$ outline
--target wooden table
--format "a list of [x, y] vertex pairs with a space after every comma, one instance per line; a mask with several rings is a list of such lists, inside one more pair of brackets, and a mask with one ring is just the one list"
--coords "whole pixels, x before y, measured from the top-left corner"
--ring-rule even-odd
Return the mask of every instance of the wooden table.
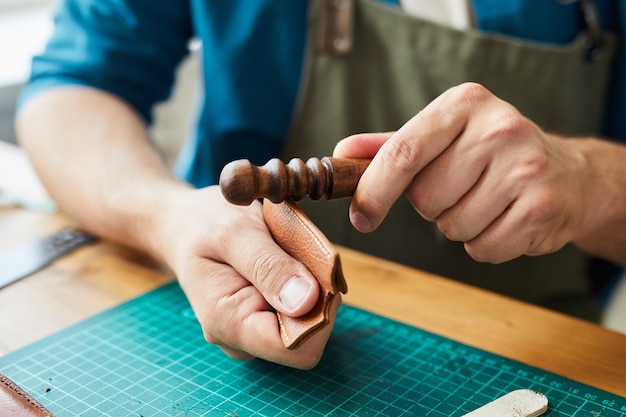
[[[626, 397], [626, 336], [586, 322], [523, 303], [347, 249], [339, 248], [350, 291], [344, 298], [346, 302], [476, 347], [547, 370]], [[0, 290], [0, 354], [4, 354], [172, 280], [171, 274], [149, 259], [130, 250], [105, 242], [100, 242], [80, 249], [61, 259], [42, 271]], [[70, 224], [63, 216], [13, 209], [0, 209], [0, 251], [7, 250], [48, 234]]]

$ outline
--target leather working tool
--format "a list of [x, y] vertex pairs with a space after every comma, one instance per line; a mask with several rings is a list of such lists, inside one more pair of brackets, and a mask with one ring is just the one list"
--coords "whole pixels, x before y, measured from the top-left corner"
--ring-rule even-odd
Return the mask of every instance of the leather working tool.
[[360, 178], [370, 161], [361, 159], [342, 159], [325, 157], [321, 159], [311, 158], [305, 163], [296, 157], [286, 164], [277, 159], [273, 159], [263, 166], [258, 168], [245, 159], [232, 162], [223, 169], [220, 178], [220, 187], [225, 198], [233, 204], [247, 205], [258, 198], [264, 198], [263, 207], [264, 220], [274, 239], [287, 253], [307, 267], [316, 278], [320, 286], [320, 297], [314, 308], [302, 317], [290, 317], [277, 312], [282, 339], [287, 348], [294, 349], [301, 345], [306, 339], [329, 323], [330, 305], [338, 292], [346, 293], [347, 289], [338, 254], [328, 239], [295, 203], [307, 196], [313, 200], [346, 198], [352, 196]]
[[272, 159], [262, 166], [255, 166], [249, 161], [244, 159], [231, 162], [224, 167], [221, 173], [219, 182], [222, 193], [229, 202], [239, 205], [248, 205], [257, 198], [265, 198], [276, 204], [289, 199], [300, 202], [306, 196], [315, 201], [322, 199], [329, 200], [351, 197], [355, 190], [361, 175], [370, 163], [369, 159], [357, 159], [325, 157], [321, 159], [311, 158], [305, 162], [297, 158], [291, 159], [289, 163], [285, 164], [278, 158]]

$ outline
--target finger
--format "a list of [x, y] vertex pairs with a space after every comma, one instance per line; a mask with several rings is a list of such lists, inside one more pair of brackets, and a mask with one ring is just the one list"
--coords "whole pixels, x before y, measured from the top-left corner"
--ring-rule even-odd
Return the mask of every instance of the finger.
[[480, 234], [475, 238], [464, 243], [465, 251], [474, 259], [480, 262], [486, 262], [494, 264], [499, 264], [518, 257], [526, 253], [528, 249], [528, 244], [525, 237], [519, 233], [521, 229], [513, 230], [513, 225], [518, 223], [518, 216], [513, 205], [506, 210]]
[[[525, 132], [517, 129], [512, 134], [505, 129], [503, 133], [495, 129], [495, 138], [479, 139], [480, 146], [474, 146], [459, 153], [467, 156], [467, 161], [473, 165], [464, 168], [456, 178], [462, 184], [466, 177], [473, 178], [481, 168], [480, 177], [461, 198], [440, 214], [431, 209], [439, 228], [449, 239], [459, 241], [469, 241], [476, 237], [507, 210], [514, 202], [529, 194], [525, 192], [532, 183], [537, 181], [541, 174], [533, 166], [545, 166], [546, 164], [538, 163], [533, 151], [525, 148], [530, 141], [517, 139], [529, 136]], [[493, 147], [501, 147], [504, 142], [509, 148], [507, 152], [494, 152]], [[447, 186], [445, 191], [454, 190], [455, 186]], [[443, 182], [447, 184], [455, 180], [452, 178]], [[438, 175], [445, 178], [447, 173], [443, 172]], [[461, 139], [458, 143], [464, 142], [470, 144], [471, 140], [464, 141]], [[523, 162], [527, 160], [536, 162], [533, 164]], [[479, 150], [479, 157], [472, 156]], [[439, 198], [445, 201], [446, 195]], [[472, 172], [472, 166], [477, 170]]]
[[336, 311], [341, 301], [341, 296], [336, 296], [330, 311], [331, 324], [317, 333], [295, 350], [290, 350], [285, 347], [281, 337], [277, 315], [257, 289], [228, 265], [211, 262], [203, 262], [196, 272], [208, 279], [185, 280], [185, 291], [203, 330], [205, 339], [210, 343], [217, 345], [230, 357], [240, 360], [248, 360], [257, 357], [285, 365], [302, 369], [308, 369], [314, 366], [320, 359], [334, 323]]
[[336, 317], [337, 310], [341, 303], [341, 296], [339, 293], [334, 299], [330, 309], [329, 324], [314, 334], [296, 349], [292, 350], [285, 347], [281, 337], [277, 318], [275, 313], [266, 311], [246, 312], [240, 310], [237, 315], [236, 323], [230, 323], [228, 331], [236, 330], [235, 334], [231, 332], [232, 338], [224, 339], [216, 343], [230, 357], [240, 360], [249, 360], [256, 357], [272, 362], [300, 369], [311, 369], [319, 362], [332, 330]]
[[[436, 222], [440, 231], [450, 240], [466, 242], [475, 238], [480, 234], [502, 215], [517, 197], [518, 187], [514, 184], [510, 186], [503, 184], [500, 175], [491, 175], [492, 167], [485, 170], [479, 179], [463, 197], [451, 207], [436, 217]], [[485, 204], [486, 200], [490, 203]]]
[[[337, 294], [334, 298], [330, 310], [329, 323], [314, 334], [296, 349], [287, 349], [280, 338], [276, 316], [259, 318], [258, 322], [254, 316], [247, 321], [241, 333], [242, 337], [240, 346], [249, 353], [259, 358], [291, 367], [301, 369], [310, 369], [319, 363], [333, 328], [335, 322], [337, 310], [341, 303], [341, 295]], [[259, 332], [259, 325], [267, 330], [270, 326], [269, 320], [274, 323], [275, 332]], [[260, 348], [272, 346], [268, 348]]]
[[445, 211], [456, 205], [478, 182], [485, 173], [489, 158], [489, 154], [484, 147], [472, 146], [472, 141], [463, 139], [471, 135], [466, 131], [456, 139], [445, 151], [416, 175], [405, 191], [406, 196], [415, 209], [426, 219], [433, 221], [438, 218]]
[[[308, 312], [317, 302], [319, 295], [319, 285], [312, 273], [302, 264], [294, 259], [275, 243], [270, 234], [259, 210], [254, 220], [249, 219], [245, 228], [245, 237], [239, 233], [233, 232], [232, 228], [224, 228], [225, 232], [219, 239], [221, 251], [220, 260], [230, 265], [242, 276], [252, 283], [272, 306], [277, 310], [294, 317], [300, 316]], [[253, 205], [260, 206], [256, 201]]]
[[436, 99], [397, 131], [391, 138], [384, 143], [361, 178], [353, 198], [350, 211], [350, 217], [353, 224], [359, 231], [366, 232], [376, 229], [382, 221], [391, 207], [418, 173], [446, 149], [464, 129], [468, 116], [469, 104], [461, 98], [457, 89], [451, 89]]
[[[443, 234], [451, 240], [464, 242], [475, 238], [506, 210], [519, 195], [525, 182], [516, 173], [515, 162], [525, 153], [513, 142], [524, 133], [516, 131], [511, 139], [508, 131], [501, 132], [498, 128], [485, 129], [481, 119], [478, 123], [470, 121], [461, 135], [434, 161], [418, 174], [407, 189], [407, 196], [415, 208], [426, 219], [436, 221]], [[510, 148], [508, 153], [502, 154], [503, 142]], [[510, 157], [511, 149], [515, 157]], [[491, 122], [492, 127], [498, 122]]]
[[556, 251], [565, 245], [567, 239], [559, 240], [558, 236], [561, 236], [560, 229], [566, 227], [566, 217], [564, 208], [552, 199], [550, 204], [545, 204], [545, 196], [540, 193], [533, 197], [523, 196], [515, 201], [493, 222], [480, 234], [475, 238], [465, 243], [465, 248], [469, 255], [479, 261], [494, 263], [502, 263], [523, 255], [542, 255]]
[[337, 158], [346, 158], [369, 159], [373, 158], [384, 142], [385, 142], [392, 136], [393, 132], [384, 132], [380, 133], [368, 133], [352, 135], [338, 142], [334, 149], [333, 156]]
[[[236, 359], [247, 360], [252, 356], [239, 348], [239, 333], [242, 322], [252, 315], [261, 312], [266, 312], [275, 318], [275, 312], [258, 291], [243, 277], [228, 265], [207, 260], [201, 258], [198, 263], [180, 278], [180, 283], [192, 307], [196, 317], [201, 324], [205, 339], [210, 343], [217, 345], [228, 355]], [[280, 338], [279, 333], [274, 336]]]

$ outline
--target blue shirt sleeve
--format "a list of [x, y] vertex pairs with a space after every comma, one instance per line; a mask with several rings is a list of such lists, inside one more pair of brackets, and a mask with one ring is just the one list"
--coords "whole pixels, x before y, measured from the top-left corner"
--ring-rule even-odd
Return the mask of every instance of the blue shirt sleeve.
[[69, 84], [89, 86], [106, 91], [118, 96], [130, 104], [149, 123], [152, 119], [152, 108], [154, 104], [168, 97], [172, 88], [176, 68], [188, 51], [188, 43], [192, 35], [188, 4], [184, 1], [123, 0], [61, 0], [55, 13], [55, 29], [44, 52], [33, 59], [30, 80], [23, 90], [19, 100], [19, 106], [39, 92], [52, 87]]

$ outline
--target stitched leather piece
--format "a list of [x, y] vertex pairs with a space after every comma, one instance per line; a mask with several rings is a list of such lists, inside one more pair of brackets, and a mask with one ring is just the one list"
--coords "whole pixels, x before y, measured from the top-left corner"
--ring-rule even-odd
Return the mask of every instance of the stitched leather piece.
[[33, 398], [5, 375], [0, 374], [0, 415], [3, 417], [55, 417], [46, 408]]
[[273, 204], [268, 200], [264, 200], [263, 211], [265, 221], [274, 239], [287, 253], [307, 267], [316, 278], [320, 286], [320, 296], [316, 305], [310, 312], [303, 316], [296, 318], [277, 313], [282, 338], [285, 345], [288, 349], [294, 349], [301, 345], [305, 340], [329, 323], [329, 312], [333, 299], [338, 292], [346, 293], [347, 289], [340, 262], [339, 255], [327, 238], [291, 199], [278, 204]]

